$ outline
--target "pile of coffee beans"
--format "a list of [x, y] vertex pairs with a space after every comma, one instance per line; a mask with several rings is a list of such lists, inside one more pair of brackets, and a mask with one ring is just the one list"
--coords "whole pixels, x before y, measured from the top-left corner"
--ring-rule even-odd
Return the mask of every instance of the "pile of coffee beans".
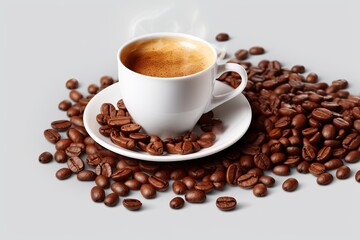
[[[336, 169], [336, 179], [348, 179], [352, 171], [347, 165], [360, 161], [360, 97], [354, 96], [344, 89], [349, 85], [345, 79], [334, 80], [331, 84], [319, 81], [316, 73], [303, 74], [306, 70], [303, 65], [296, 65], [289, 69], [283, 68], [278, 60], [262, 60], [256, 65], [246, 60], [250, 55], [263, 54], [265, 49], [256, 45], [248, 50], [241, 49], [235, 53], [235, 58], [228, 61], [243, 65], [250, 77], [244, 93], [250, 103], [254, 114], [250, 128], [244, 137], [230, 147], [214, 155], [185, 162], [160, 163], [137, 160], [118, 155], [100, 146], [89, 136], [84, 127], [82, 115], [87, 104], [95, 94], [116, 82], [112, 77], [105, 76], [100, 79], [100, 84], [89, 84], [86, 97], [77, 90], [79, 84], [76, 79], [71, 79], [66, 82], [66, 87], [70, 89], [69, 97], [58, 104], [59, 109], [66, 112], [68, 119], [62, 119], [51, 122], [51, 128], [44, 130], [44, 137], [55, 146], [54, 154], [47, 151], [40, 154], [38, 159], [40, 163], [49, 163], [53, 159], [60, 164], [67, 164], [57, 171], [55, 175], [60, 180], [65, 180], [76, 174], [78, 181], [93, 181], [95, 186], [91, 190], [89, 196], [94, 202], [102, 202], [108, 207], [116, 206], [122, 197], [122, 203], [125, 208], [132, 211], [141, 209], [142, 203], [139, 199], [126, 198], [130, 191], [139, 191], [145, 199], [156, 198], [157, 192], [172, 190], [176, 196], [169, 202], [169, 206], [174, 209], [182, 208], [185, 203], [199, 203], [206, 202], [206, 194], [216, 190], [222, 190], [228, 185], [253, 190], [254, 197], [265, 197], [269, 188], [274, 186], [275, 178], [265, 174], [271, 173], [281, 176], [288, 176], [294, 171], [304, 174], [310, 173], [316, 177], [316, 182], [320, 185], [327, 185], [335, 180], [331, 171]], [[182, 147], [187, 141], [183, 139], [193, 139], [193, 133], [189, 133], [173, 142], [143, 135], [138, 132], [139, 126], [129, 125], [122, 131], [118, 131], [112, 139], [115, 143], [120, 136], [128, 138], [133, 133], [132, 138], [138, 140], [128, 145], [119, 140], [119, 145], [125, 147], [142, 145], [138, 139], [147, 138], [149, 142], [156, 143], [150, 153], [157, 154], [157, 145], [162, 144], [168, 152], [166, 144], [171, 144], [176, 148], [177, 141], [182, 142]], [[103, 134], [111, 134], [106, 129], [112, 116], [119, 116], [129, 124], [134, 124], [126, 113], [124, 104], [120, 100], [116, 109], [112, 105], [104, 104], [96, 121], [104, 122]], [[237, 200], [230, 196], [218, 197], [214, 205], [219, 209], [225, 211], [236, 209]], [[219, 76], [219, 80], [235, 88], [242, 82], [240, 76], [232, 71]], [[213, 132], [214, 127], [222, 124], [218, 119], [214, 119], [211, 112], [202, 117], [209, 120], [203, 126], [206, 132]], [[289, 192], [295, 191], [300, 183], [296, 178], [288, 178], [282, 184], [283, 190]], [[355, 173], [355, 180], [360, 182], [360, 170]], [[227, 40], [229, 36], [221, 35], [218, 40]], [[183, 150], [175, 152], [182, 154]]]
[[118, 110], [110, 103], [104, 103], [101, 107], [100, 112], [96, 117], [97, 122], [101, 125], [98, 131], [104, 136], [110, 138], [112, 142], [119, 146], [130, 150], [139, 151], [143, 151], [156, 156], [160, 156], [167, 153], [174, 154], [181, 154], [183, 155], [193, 153], [199, 151], [203, 148], [211, 147], [214, 144], [216, 137], [215, 133], [221, 132], [223, 128], [221, 120], [213, 118], [213, 111], [203, 114], [198, 123], [203, 131], [205, 132], [198, 136], [195, 132], [188, 132], [181, 136], [177, 136], [173, 138], [160, 139], [160, 137], [156, 135], [149, 135], [143, 132], [140, 132], [141, 126], [133, 121], [124, 104], [123, 100], [121, 98], [117, 103]]

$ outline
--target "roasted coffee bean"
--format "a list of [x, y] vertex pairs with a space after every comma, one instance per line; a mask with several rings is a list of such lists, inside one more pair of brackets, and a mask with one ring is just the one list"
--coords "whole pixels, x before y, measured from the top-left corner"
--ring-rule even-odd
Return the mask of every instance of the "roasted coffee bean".
[[296, 129], [300, 130], [304, 129], [307, 123], [307, 119], [305, 115], [303, 114], [299, 114], [295, 115], [291, 121], [291, 126], [295, 128]]
[[104, 204], [109, 207], [112, 207], [117, 205], [119, 201], [119, 195], [115, 193], [110, 193], [105, 197], [104, 202]]
[[230, 36], [229, 38], [229, 34], [225, 33], [220, 33], [216, 35], [216, 40], [219, 41], [225, 41], [229, 40]]
[[318, 75], [315, 73], [309, 73], [306, 78], [306, 82], [311, 83], [316, 83], [318, 79]]
[[190, 167], [188, 170], [188, 175], [191, 177], [198, 179], [203, 178], [206, 174], [206, 170], [203, 168], [195, 165], [195, 166]]
[[120, 130], [126, 134], [136, 133], [136, 132], [140, 131], [141, 127], [140, 125], [133, 123], [129, 123], [131, 124], [126, 124], [121, 126]]
[[273, 173], [280, 176], [286, 176], [290, 174], [290, 169], [287, 165], [281, 164], [280, 165], [274, 166], [272, 170]]
[[244, 49], [241, 49], [237, 51], [236, 50], [235, 55], [236, 59], [241, 60], [245, 60], [248, 56], [248, 51]]
[[335, 126], [331, 124], [325, 124], [321, 132], [323, 137], [327, 140], [334, 139], [335, 139], [335, 137], [337, 132]]
[[65, 85], [66, 87], [66, 88], [70, 89], [74, 89], [78, 88], [79, 84], [78, 80], [74, 78], [70, 78], [72, 79], [67, 80]]
[[257, 197], [262, 197], [267, 195], [267, 187], [262, 183], [257, 183], [253, 188], [253, 194]]
[[257, 46], [253, 46], [255, 47], [251, 47], [249, 50], [249, 53], [252, 55], [259, 55], [264, 54], [265, 51], [263, 47]]
[[193, 150], [193, 146], [191, 142], [187, 141], [183, 141], [183, 142], [176, 143], [175, 148], [175, 152], [179, 154], [183, 154], [182, 155], [191, 153]]
[[124, 199], [123, 202], [123, 206], [127, 209], [133, 211], [139, 210], [140, 209], [142, 205], [141, 201], [140, 201], [137, 199], [133, 199], [127, 198], [129, 199]]
[[201, 182], [197, 182], [194, 187], [195, 189], [203, 191], [206, 193], [208, 193], [212, 191], [214, 187], [212, 183], [209, 181], [199, 181]]
[[213, 172], [210, 176], [210, 181], [213, 182], [221, 182], [226, 181], [226, 173], [222, 170], [217, 170]]
[[68, 130], [67, 135], [73, 142], [78, 142], [76, 143], [82, 142], [84, 141], [84, 137], [83, 136], [77, 129], [73, 128], [72, 128]]
[[71, 146], [71, 145], [65, 149], [65, 152], [68, 157], [78, 157], [82, 154], [82, 150], [81, 147], [77, 146]]
[[338, 168], [342, 166], [343, 166], [343, 162], [339, 159], [337, 158], [333, 158], [335, 159], [331, 159], [324, 163], [324, 165], [327, 171], [328, 170], [333, 170]]
[[84, 127], [83, 119], [82, 116], [74, 116], [70, 117], [70, 122], [74, 125], [80, 127]]
[[135, 179], [130, 179], [128, 180], [127, 180], [123, 183], [131, 190], [139, 190], [141, 186], [141, 183]]
[[110, 187], [110, 182], [109, 178], [102, 175], [98, 175], [95, 180], [96, 185], [102, 188], [106, 189]]
[[350, 126], [350, 123], [345, 120], [341, 118], [334, 118], [333, 120], [333, 124], [336, 125], [334, 126], [340, 129], [346, 129], [350, 128], [351, 124]]
[[234, 197], [226, 196], [221, 196], [223, 197], [218, 197], [216, 201], [216, 205], [218, 208], [219, 209], [223, 211], [230, 211], [235, 209], [237, 205], [237, 202], [235, 198]]
[[182, 181], [186, 186], [188, 190], [194, 189], [194, 187], [196, 183], [195, 179], [189, 176], [187, 176], [183, 178]]
[[343, 140], [342, 145], [345, 149], [349, 150], [353, 150], [359, 147], [360, 143], [360, 135], [358, 133], [354, 132], [346, 136], [347, 137]]
[[[259, 153], [254, 156], [254, 162], [257, 167], [261, 169], [265, 170], [269, 169], [272, 161], [271, 162], [267, 155], [262, 153]], [[277, 154], [278, 153], [274, 153], [272, 156], [275, 154]]]
[[147, 199], [151, 199], [156, 197], [156, 190], [153, 185], [149, 184], [150, 183], [146, 183], [141, 185], [140, 191], [143, 197]]
[[304, 145], [302, 149], [302, 158], [306, 161], [311, 161], [315, 159], [316, 157], [316, 152], [317, 152], [315, 147], [309, 143], [305, 144], [304, 142]]
[[91, 197], [94, 202], [103, 202], [105, 198], [105, 192], [103, 188], [99, 186], [94, 186], [91, 190]]
[[102, 76], [100, 79], [100, 86], [103, 88], [105, 88], [113, 84], [114, 83], [114, 79], [110, 76]]
[[319, 149], [318, 153], [317, 154], [316, 160], [320, 162], [324, 162], [328, 160], [331, 157], [332, 151], [331, 147], [327, 146], [322, 147], [324, 148]]
[[254, 168], [253, 168], [249, 170], [248, 171], [247, 173], [256, 175], [256, 176], [260, 177], [264, 175], [264, 171], [261, 169], [256, 167]]
[[180, 180], [186, 177], [187, 175], [187, 171], [184, 169], [178, 168], [180, 169], [176, 169], [171, 172], [170, 177], [173, 180]]
[[[175, 180], [172, 185], [172, 189], [175, 194], [185, 194], [186, 190], [187, 192], [187, 188], [185, 184], [185, 183], [182, 182], [178, 180]], [[195, 187], [196, 189], [196, 186]]]
[[316, 163], [311, 163], [309, 168], [309, 172], [316, 176], [319, 176], [320, 175], [326, 171], [326, 169], [324, 165], [325, 164], [314, 162]]
[[238, 177], [237, 182], [240, 187], [248, 189], [254, 187], [258, 181], [259, 177], [255, 175], [250, 173], [246, 173], [246, 174], [239, 176], [239, 179]]
[[133, 176], [134, 178], [135, 179], [141, 183], [143, 184], [148, 183], [148, 177], [149, 177], [146, 173], [142, 172], [138, 171], [140, 172], [135, 172]]
[[80, 181], [93, 181], [95, 180], [97, 175], [96, 174], [96, 173], [90, 170], [84, 170], [80, 171], [77, 175], [77, 179]]
[[39, 162], [42, 163], [48, 163], [53, 159], [53, 155], [49, 152], [44, 152], [40, 154], [38, 158]]
[[262, 176], [259, 178], [259, 182], [262, 183], [267, 187], [271, 187], [275, 184], [275, 180], [274, 178], [270, 176], [264, 176], [266, 175]]
[[312, 116], [317, 120], [321, 122], [328, 122], [332, 120], [333, 118], [333, 113], [329, 110], [325, 108], [317, 108], [312, 111]]
[[80, 115], [81, 111], [80, 113], [80, 108], [78, 108], [74, 106], [75, 107], [70, 107], [67, 111], [67, 116], [69, 117], [76, 116]]
[[159, 168], [159, 165], [153, 162], [140, 161], [139, 164], [140, 169], [145, 172], [152, 174], [156, 172]]
[[228, 166], [230, 167], [227, 168], [226, 177], [226, 182], [231, 185], [233, 185], [237, 184], [237, 180], [241, 174], [241, 170], [238, 164], [234, 163]]
[[66, 150], [66, 148], [68, 148], [72, 142], [70, 139], [60, 139], [60, 140], [56, 142], [55, 147], [58, 150]]
[[61, 110], [66, 111], [72, 106], [72, 103], [68, 100], [64, 100], [62, 101], [58, 104], [58, 108]]
[[[118, 132], [110, 130], [110, 137], [112, 141], [112, 142], [121, 147], [131, 150], [135, 149], [136, 145], [135, 140], [123, 136]], [[101, 126], [100, 129], [102, 128]]]
[[148, 178], [148, 182], [152, 185], [153, 185], [156, 190], [160, 191], [164, 191], [168, 188], [169, 184], [168, 182], [158, 177], [154, 176], [151, 176]]
[[296, 190], [298, 186], [298, 182], [297, 179], [293, 178], [289, 178], [283, 182], [282, 187], [283, 190], [289, 192], [295, 191]]
[[56, 172], [56, 176], [59, 180], [63, 180], [67, 179], [72, 175], [72, 171], [70, 169], [66, 168], [62, 168], [60, 169]]
[[158, 156], [162, 155], [164, 151], [164, 147], [162, 142], [161, 141], [157, 141], [155, 142], [151, 142], [147, 145], [146, 150], [149, 154], [156, 156]]
[[345, 156], [344, 161], [348, 163], [355, 163], [359, 161], [360, 159], [360, 151], [356, 150], [351, 150], [353, 151], [347, 152], [349, 153]]
[[304, 73], [305, 71], [305, 67], [302, 65], [294, 65], [291, 69], [292, 72], [299, 73]]
[[60, 134], [55, 130], [51, 129], [46, 129], [44, 132], [44, 136], [49, 142], [54, 143], [58, 142], [61, 138]]
[[111, 189], [112, 191], [120, 196], [127, 196], [129, 192], [129, 189], [124, 183], [120, 182], [115, 182], [111, 184]]
[[63, 163], [67, 162], [68, 158], [68, 156], [66, 154], [64, 150], [57, 150], [54, 155], [54, 157], [55, 161], [59, 163]]
[[70, 121], [66, 120], [56, 120], [58, 121], [54, 121], [51, 123], [51, 127], [56, 130], [59, 131], [64, 131], [71, 127], [71, 125], [72, 125]]
[[338, 168], [336, 172], [336, 177], [339, 179], [344, 179], [349, 178], [349, 177], [351, 173], [351, 169], [347, 166], [342, 166]]
[[[284, 162], [286, 159], [287, 158], [285, 154], [281, 152], [277, 152], [270, 155], [270, 157], [271, 162], [269, 165], [270, 168], [270, 164], [272, 163], [274, 164], [278, 164]], [[255, 162], [255, 159], [254, 160]], [[255, 163], [256, 165], [256, 162]]]
[[112, 173], [111, 178], [115, 181], [119, 182], [120, 181], [127, 180], [133, 173], [133, 171], [129, 168], [121, 168], [123, 169], [118, 169], [114, 172]]
[[326, 185], [330, 184], [333, 180], [333, 176], [329, 173], [325, 172], [321, 174], [317, 177], [317, 183], [320, 185]]
[[72, 172], [77, 173], [78, 173], [83, 170], [85, 166], [84, 163], [81, 158], [77, 157], [72, 157], [68, 159], [67, 163], [68, 167]]
[[95, 172], [97, 175], [102, 175], [108, 178], [110, 178], [112, 175], [112, 168], [109, 163], [103, 162], [99, 163], [96, 167]]
[[358, 170], [355, 175], [355, 180], [358, 182], [360, 182], [360, 170]]
[[185, 195], [185, 198], [187, 202], [194, 203], [201, 203], [205, 201], [206, 200], [206, 196], [205, 192], [200, 190], [195, 189], [191, 189], [193, 190], [189, 190]]
[[201, 134], [198, 139], [197, 142], [202, 148], [207, 148], [213, 145], [215, 141], [216, 137], [216, 135], [212, 132], [205, 132]]
[[89, 94], [96, 94], [98, 92], [99, 88], [96, 84], [90, 84], [87, 89]]
[[102, 157], [98, 154], [91, 154], [93, 155], [88, 155], [86, 159], [87, 164], [93, 167], [95, 167], [102, 162]]
[[69, 94], [70, 99], [74, 101], [75, 102], [79, 102], [79, 100], [83, 98], [83, 96], [79, 91], [75, 90], [71, 90]]
[[303, 174], [309, 173], [309, 171], [310, 163], [306, 161], [303, 161], [299, 163], [296, 168], [299, 173], [305, 173]]
[[183, 207], [185, 203], [184, 199], [180, 197], [176, 197], [174, 198], [170, 201], [169, 206], [173, 209], [179, 209]]

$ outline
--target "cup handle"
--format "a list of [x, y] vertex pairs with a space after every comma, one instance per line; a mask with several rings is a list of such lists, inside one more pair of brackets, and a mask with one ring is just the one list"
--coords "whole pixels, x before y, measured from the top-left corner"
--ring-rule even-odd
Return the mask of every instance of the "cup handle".
[[221, 75], [225, 72], [231, 71], [236, 72], [241, 76], [241, 83], [235, 90], [222, 94], [215, 96], [213, 94], [211, 101], [207, 107], [205, 113], [224, 103], [225, 102], [230, 100], [240, 94], [245, 88], [247, 84], [247, 80], [248, 80], [246, 71], [241, 65], [233, 63], [224, 63], [226, 64], [218, 65], [217, 68], [217, 75]]

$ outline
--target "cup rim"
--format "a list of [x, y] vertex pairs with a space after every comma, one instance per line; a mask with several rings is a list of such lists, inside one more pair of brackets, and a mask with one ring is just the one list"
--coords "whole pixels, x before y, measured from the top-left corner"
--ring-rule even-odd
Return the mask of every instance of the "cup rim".
[[[117, 53], [117, 57], [118, 65], [119, 65], [123, 66], [125, 70], [139, 76], [153, 79], [170, 80], [178, 80], [185, 79], [189, 77], [194, 77], [201, 74], [206, 71], [207, 71], [212, 68], [216, 64], [217, 58], [217, 53], [214, 47], [208, 42], [198, 37], [189, 34], [172, 32], [156, 32], [158, 33], [153, 33], [145, 34], [129, 40], [122, 44], [120, 48], [118, 49]], [[189, 75], [176, 77], [160, 77], [150, 76], [138, 73], [130, 69], [124, 65], [120, 58], [120, 55], [123, 49], [130, 44], [140, 40], [149, 39], [159, 38], [162, 37], [182, 37], [194, 40], [201, 42], [206, 45], [212, 50], [214, 57], [213, 63], [203, 70]]]

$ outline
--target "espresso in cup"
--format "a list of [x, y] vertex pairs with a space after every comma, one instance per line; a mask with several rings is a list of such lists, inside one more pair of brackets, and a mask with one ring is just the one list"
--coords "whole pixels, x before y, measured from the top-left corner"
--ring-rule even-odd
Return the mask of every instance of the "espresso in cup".
[[214, 57], [213, 50], [208, 46], [202, 42], [183, 37], [168, 37], [138, 40], [128, 45], [122, 52], [120, 58], [124, 65], [131, 70], [140, 74], [153, 77], [168, 78], [179, 77], [191, 75], [202, 71], [210, 67], [214, 62]]

